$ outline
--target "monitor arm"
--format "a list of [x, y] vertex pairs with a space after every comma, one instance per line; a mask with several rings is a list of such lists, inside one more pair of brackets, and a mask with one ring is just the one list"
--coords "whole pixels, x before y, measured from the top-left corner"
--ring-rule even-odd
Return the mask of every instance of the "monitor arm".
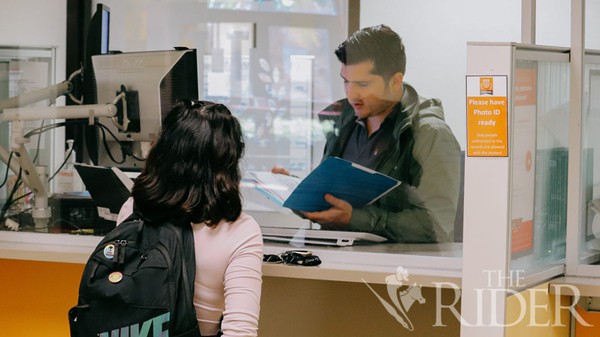
[[55, 85], [40, 89], [21, 94], [21, 95], [9, 98], [10, 99], [0, 100], [0, 114], [6, 109], [15, 108], [28, 105], [37, 102], [47, 99], [54, 100], [58, 97], [70, 93], [73, 89], [73, 83], [70, 81], [65, 81]]
[[[83, 70], [79, 69], [71, 75], [70, 79], [55, 85], [21, 94], [21, 95], [2, 100], [0, 100], [0, 123], [3, 119], [2, 114], [5, 109], [17, 108], [48, 99], [49, 100], [53, 101], [58, 97], [69, 94], [71, 93], [74, 87], [72, 79], [80, 74]], [[0, 160], [8, 164], [10, 156], [10, 152], [0, 145]], [[19, 173], [19, 167], [16, 161], [11, 161], [9, 169], [15, 174]], [[73, 96], [72, 99], [76, 100]]]
[[[121, 92], [111, 103], [104, 104], [54, 107], [11, 108], [5, 109], [0, 116], [0, 121], [8, 121], [12, 122], [10, 137], [12, 150], [18, 165], [22, 170], [21, 175], [26, 186], [31, 189], [34, 195], [34, 203], [32, 213], [36, 229], [40, 231], [46, 231], [51, 213], [48, 203], [48, 173], [46, 167], [36, 167], [31, 158], [25, 146], [30, 140], [25, 134], [23, 122], [33, 120], [70, 119], [88, 118], [89, 123], [93, 125], [96, 117], [115, 117], [119, 111], [118, 105], [126, 110], [125, 92]], [[19, 169], [15, 166], [11, 165], [12, 170]]]

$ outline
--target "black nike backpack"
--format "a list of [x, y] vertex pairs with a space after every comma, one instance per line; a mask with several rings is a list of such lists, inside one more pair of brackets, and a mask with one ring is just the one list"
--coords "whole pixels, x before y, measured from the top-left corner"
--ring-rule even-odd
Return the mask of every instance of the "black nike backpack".
[[78, 304], [68, 311], [71, 337], [199, 337], [200, 333], [193, 304], [195, 271], [194, 240], [191, 226], [189, 222], [176, 225], [169, 223], [154, 224], [146, 222], [134, 214], [107, 234], [98, 245], [87, 262], [80, 282]]

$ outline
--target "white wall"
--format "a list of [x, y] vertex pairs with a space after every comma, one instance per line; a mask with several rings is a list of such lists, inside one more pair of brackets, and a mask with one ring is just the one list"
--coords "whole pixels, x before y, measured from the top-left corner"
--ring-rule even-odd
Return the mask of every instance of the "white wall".
[[404, 80], [413, 85], [422, 96], [429, 97], [436, 97], [441, 99], [445, 109], [446, 118], [463, 149], [466, 142], [466, 127], [465, 82], [467, 41], [499, 41], [520, 42], [520, 0], [450, 0], [363, 0], [361, 4], [360, 26], [365, 27], [383, 23], [388, 25], [404, 39], [407, 55], [407, 68]]
[[2, 0], [0, 6], [0, 41], [0, 45], [33, 46], [57, 46], [56, 79], [58, 83], [65, 79], [66, 65], [66, 0], [47, 0], [43, 1], [33, 0]]
[[[521, 0], [419, 0], [362, 0], [361, 4], [360, 17], [360, 26], [364, 27], [384, 23], [397, 31], [404, 40], [407, 51], [407, 72], [404, 80], [414, 85], [423, 96], [440, 98], [444, 104], [447, 120], [464, 150], [466, 141], [465, 78], [467, 41], [488, 41], [521, 42]], [[537, 0], [536, 44], [568, 47], [570, 43], [570, 12], [571, 0]], [[595, 20], [600, 10], [600, 0], [586, 0], [586, 48], [600, 50], [600, 20]]]

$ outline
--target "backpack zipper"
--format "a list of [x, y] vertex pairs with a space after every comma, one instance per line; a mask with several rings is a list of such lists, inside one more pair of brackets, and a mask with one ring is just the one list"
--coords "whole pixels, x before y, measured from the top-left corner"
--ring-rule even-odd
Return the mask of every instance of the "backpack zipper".
[[126, 247], [129, 241], [125, 240], [114, 240], [115, 248], [113, 259], [113, 265], [120, 265], [124, 263], [125, 257]]

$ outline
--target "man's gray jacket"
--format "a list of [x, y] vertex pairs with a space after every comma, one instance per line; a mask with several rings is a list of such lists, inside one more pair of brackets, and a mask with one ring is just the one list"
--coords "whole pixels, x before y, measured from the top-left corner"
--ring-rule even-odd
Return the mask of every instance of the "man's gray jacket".
[[[425, 99], [419, 96], [413, 87], [405, 83], [403, 99], [395, 108], [397, 112], [396, 124], [393, 133], [395, 146], [391, 146], [389, 151], [381, 155], [373, 168], [402, 182], [400, 186], [390, 192], [369, 206], [353, 209], [349, 230], [369, 232], [383, 236], [394, 242], [441, 242], [452, 241], [460, 185], [460, 146], [445, 120], [441, 102], [436, 99]], [[347, 142], [357, 124], [353, 108], [347, 100], [343, 99], [334, 103], [319, 114], [321, 122], [333, 121], [333, 128], [329, 127], [326, 135], [327, 141], [324, 152], [324, 158], [331, 156], [341, 157]]]

